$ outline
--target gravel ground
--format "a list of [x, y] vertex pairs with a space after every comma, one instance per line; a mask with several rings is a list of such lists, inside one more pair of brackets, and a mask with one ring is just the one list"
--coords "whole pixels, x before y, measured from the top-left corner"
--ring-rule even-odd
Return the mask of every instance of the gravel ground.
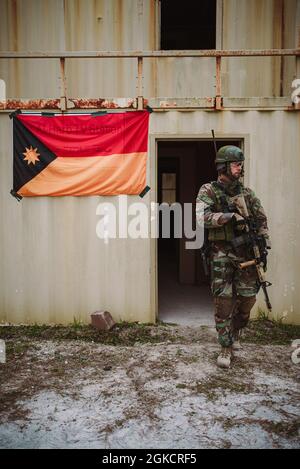
[[[244, 343], [242, 351], [236, 353], [232, 366], [228, 371], [216, 368], [216, 359], [219, 348], [213, 327], [176, 327], [168, 328], [160, 342], [136, 342], [129, 345], [110, 345], [83, 340], [59, 340], [23, 337], [10, 337], [6, 341], [8, 351], [6, 364], [0, 364], [0, 448], [177, 448], [181, 449], [222, 448], [300, 448], [299, 374], [300, 366], [291, 361], [291, 345], [267, 345]], [[158, 339], [157, 328], [153, 327], [153, 336]]]

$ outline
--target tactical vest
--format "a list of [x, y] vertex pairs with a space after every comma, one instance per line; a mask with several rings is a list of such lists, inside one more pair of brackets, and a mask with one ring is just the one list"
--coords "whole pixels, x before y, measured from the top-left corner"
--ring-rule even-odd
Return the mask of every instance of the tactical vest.
[[[235, 237], [233, 223], [234, 222], [230, 221], [219, 228], [210, 228], [208, 231], [208, 241], [225, 241], [229, 242]], [[211, 184], [216, 198], [216, 202], [214, 206], [214, 212], [228, 212], [228, 206], [230, 201], [228, 195], [220, 188], [216, 182], [212, 182]]]

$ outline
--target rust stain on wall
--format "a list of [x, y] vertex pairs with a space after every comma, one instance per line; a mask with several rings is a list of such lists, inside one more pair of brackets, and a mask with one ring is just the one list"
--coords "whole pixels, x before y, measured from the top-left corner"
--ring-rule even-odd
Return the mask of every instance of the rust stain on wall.
[[136, 108], [136, 98], [123, 98], [112, 100], [104, 99], [100, 98], [96, 99], [76, 99], [70, 98], [67, 100], [74, 104], [74, 109], [92, 109], [103, 108], [107, 109], [130, 108]]
[[0, 101], [0, 110], [7, 110], [22, 109], [26, 110], [41, 109], [60, 109], [60, 99], [47, 100], [43, 99], [31, 100], [14, 100], [10, 100]]

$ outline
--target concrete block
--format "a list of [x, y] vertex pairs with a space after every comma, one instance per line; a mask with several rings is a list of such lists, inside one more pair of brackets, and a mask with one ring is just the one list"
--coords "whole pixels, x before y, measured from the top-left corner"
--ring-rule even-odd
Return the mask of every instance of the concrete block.
[[111, 330], [115, 325], [116, 324], [113, 319], [111, 315], [108, 311], [98, 311], [96, 312], [91, 314], [91, 325], [100, 330]]

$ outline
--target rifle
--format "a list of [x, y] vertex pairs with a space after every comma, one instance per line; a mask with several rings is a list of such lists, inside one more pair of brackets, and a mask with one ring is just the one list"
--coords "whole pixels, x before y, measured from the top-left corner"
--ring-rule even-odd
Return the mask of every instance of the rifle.
[[264, 238], [258, 235], [256, 223], [249, 215], [248, 209], [243, 195], [240, 194], [235, 197], [235, 204], [239, 213], [245, 220], [245, 228], [246, 234], [233, 239], [232, 242], [233, 248], [246, 243], [251, 246], [254, 258], [245, 262], [239, 263], [239, 268], [242, 269], [255, 265], [259, 284], [262, 288], [268, 310], [271, 312], [272, 308], [268, 294], [267, 287], [271, 286], [272, 284], [266, 280], [265, 276], [267, 251], [266, 250], [266, 243]]
[[[266, 243], [264, 238], [258, 235], [255, 221], [250, 217], [246, 203], [243, 195], [241, 194], [235, 197], [235, 205], [237, 208], [239, 213], [245, 220], [245, 228], [246, 234], [237, 237], [232, 240], [232, 245], [234, 249], [241, 245], [247, 244], [251, 246], [254, 258], [248, 261], [239, 264], [239, 268], [243, 269], [250, 266], [255, 265], [259, 284], [263, 291], [267, 308], [271, 313], [272, 308], [266, 287], [273, 285], [265, 279], [266, 261], [267, 252], [266, 249]], [[232, 212], [237, 211], [231, 206], [226, 206], [225, 200], [222, 200], [226, 212]], [[212, 132], [215, 154], [217, 154], [217, 148], [214, 131], [213, 129]]]
[[208, 232], [207, 228], [204, 228], [204, 241], [202, 246], [200, 249], [200, 251], [205, 277], [209, 277], [209, 254], [210, 248], [208, 240]]
[[[204, 273], [206, 277], [209, 277], [209, 267], [210, 267], [209, 263], [209, 259], [210, 245], [208, 239], [208, 229], [204, 227], [204, 241], [202, 246], [200, 249], [200, 253], [202, 261]], [[214, 145], [215, 157], [217, 153], [216, 139], [215, 141], [215, 139], [214, 130], [212, 130], [213, 141]]]

